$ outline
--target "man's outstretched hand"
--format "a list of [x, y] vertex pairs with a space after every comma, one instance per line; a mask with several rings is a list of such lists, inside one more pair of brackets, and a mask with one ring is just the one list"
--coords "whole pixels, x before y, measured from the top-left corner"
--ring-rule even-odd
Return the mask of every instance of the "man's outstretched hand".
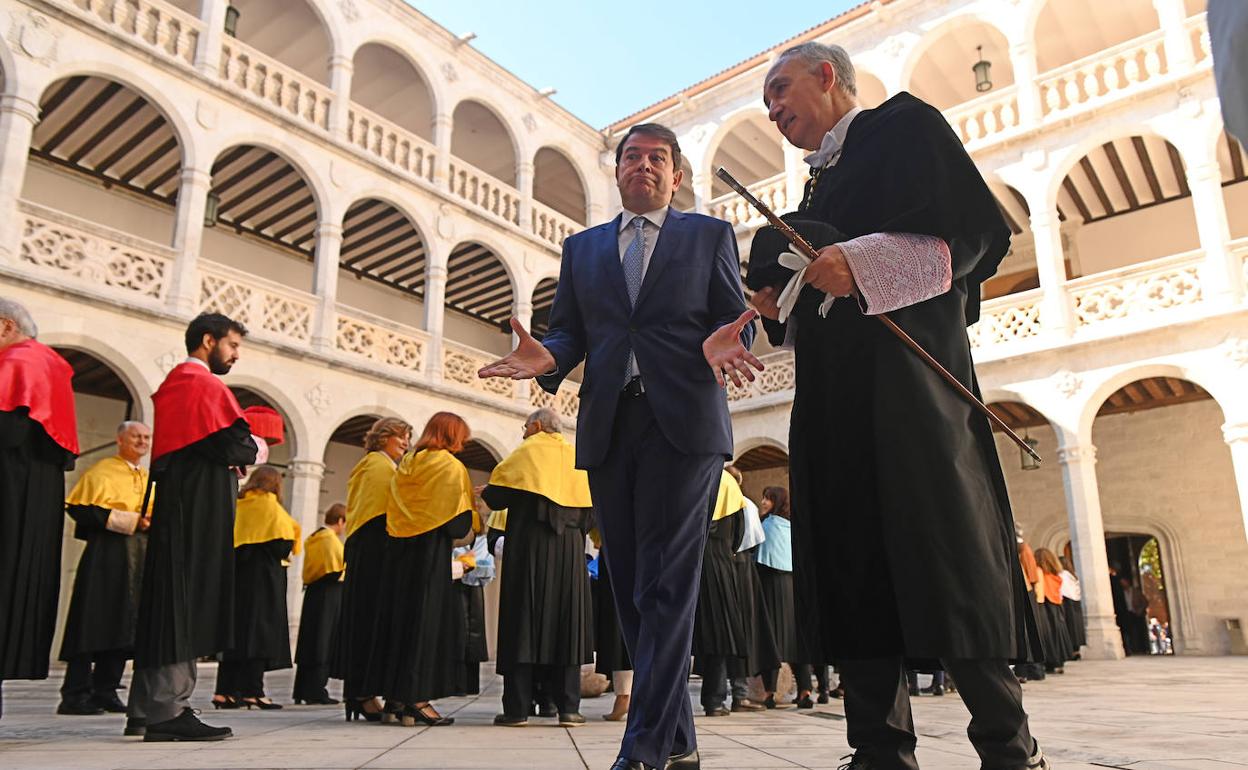
[[726, 377], [730, 378], [738, 387], [742, 387], [742, 378], [752, 382], [755, 378], [751, 366], [759, 371], [765, 370], [762, 362], [745, 348], [740, 339], [742, 331], [757, 315], [757, 311], [751, 308], [746, 310], [736, 321], [721, 327], [708, 337], [703, 344], [704, 357], [714, 373], [717, 381], [721, 387], [725, 387]]
[[512, 353], [478, 370], [479, 378], [505, 377], [516, 380], [533, 378], [547, 373], [556, 368], [556, 362], [552, 354], [526, 330], [514, 316], [510, 321], [511, 328], [519, 336], [519, 343]]

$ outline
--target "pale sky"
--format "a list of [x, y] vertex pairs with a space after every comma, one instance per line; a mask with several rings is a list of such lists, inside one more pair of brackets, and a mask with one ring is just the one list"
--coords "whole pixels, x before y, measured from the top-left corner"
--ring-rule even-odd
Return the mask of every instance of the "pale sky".
[[680, 1], [637, 5], [561, 0], [406, 0], [457, 36], [472, 31], [478, 35], [471, 45], [537, 89], [555, 87], [554, 101], [591, 125], [599, 129], [760, 52], [859, 4], [862, 0], [845, 0], [769, 2], [765, 0]]

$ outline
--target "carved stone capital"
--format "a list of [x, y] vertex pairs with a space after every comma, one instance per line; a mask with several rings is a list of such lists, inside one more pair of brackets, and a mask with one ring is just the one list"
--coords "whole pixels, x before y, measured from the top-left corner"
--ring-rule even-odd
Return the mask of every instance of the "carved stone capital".
[[1091, 445], [1060, 448], [1057, 453], [1059, 464], [1066, 466], [1074, 464], [1083, 463], [1094, 464], [1096, 461], [1096, 447]]
[[1227, 423], [1222, 425], [1222, 429], [1224, 440], [1228, 445], [1244, 443], [1248, 444], [1248, 422], [1242, 422], [1240, 423]]
[[313, 478], [319, 480], [324, 477], [325, 465], [324, 463], [312, 460], [295, 459], [290, 461], [288, 469], [292, 477], [297, 478]]

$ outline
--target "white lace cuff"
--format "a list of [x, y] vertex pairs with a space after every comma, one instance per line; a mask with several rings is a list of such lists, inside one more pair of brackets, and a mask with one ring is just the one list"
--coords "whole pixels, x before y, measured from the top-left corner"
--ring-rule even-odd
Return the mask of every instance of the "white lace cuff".
[[871, 315], [885, 313], [918, 303], [947, 292], [951, 284], [951, 257], [947, 244], [939, 237], [909, 233], [873, 233], [838, 244], [854, 276], [864, 313]]

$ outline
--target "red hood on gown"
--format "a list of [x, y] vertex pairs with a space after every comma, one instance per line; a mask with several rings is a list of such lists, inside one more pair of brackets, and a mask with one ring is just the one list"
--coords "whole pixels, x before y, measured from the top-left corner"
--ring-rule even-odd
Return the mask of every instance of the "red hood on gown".
[[188, 446], [245, 418], [236, 398], [226, 385], [203, 365], [189, 361], [176, 366], [165, 379], [152, 398], [155, 409], [152, 455], [153, 460]]
[[76, 456], [79, 448], [76, 426], [76, 413], [72, 383], [73, 369], [55, 350], [33, 339], [11, 345], [0, 352], [0, 411], [11, 412], [23, 407], [28, 408], [30, 418], [38, 422], [53, 441]]

